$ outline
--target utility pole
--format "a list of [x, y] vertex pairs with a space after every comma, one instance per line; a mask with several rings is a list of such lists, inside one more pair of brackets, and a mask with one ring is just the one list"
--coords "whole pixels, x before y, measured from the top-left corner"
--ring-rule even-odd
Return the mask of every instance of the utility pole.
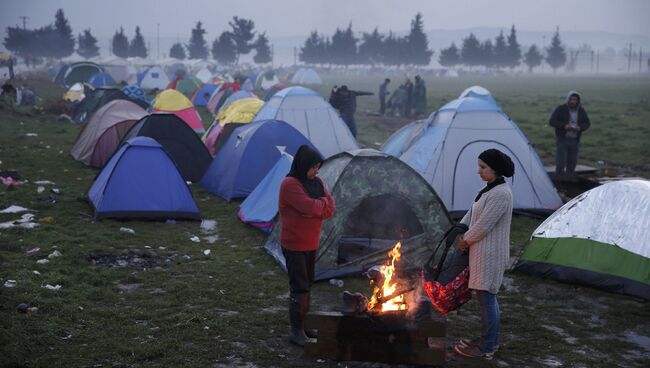
[[30, 19], [30, 17], [26, 16], [19, 16], [19, 17], [22, 21], [23, 25], [23, 29], [26, 29], [26, 23], [27, 19]]
[[596, 73], [598, 76], [599, 72], [599, 50], [596, 55]]
[[639, 51], [639, 67], [638, 72], [641, 73], [642, 71], [642, 48], [640, 48]]
[[543, 55], [542, 61], [541, 65], [542, 73], [544, 73], [544, 65], [546, 61], [546, 51], [545, 53], [546, 48], [545, 39], [546, 39], [546, 35], [541, 36], [543, 37], [542, 47], [540, 51], [542, 51]]
[[591, 51], [591, 58], [590, 69], [590, 73], [593, 73], [594, 65], [594, 55], [595, 53], [593, 49]]
[[157, 59], [160, 59], [160, 27], [160, 23], [157, 23]]
[[298, 64], [297, 63], [297, 54], [296, 47], [293, 48], [294, 60], [294, 65]]

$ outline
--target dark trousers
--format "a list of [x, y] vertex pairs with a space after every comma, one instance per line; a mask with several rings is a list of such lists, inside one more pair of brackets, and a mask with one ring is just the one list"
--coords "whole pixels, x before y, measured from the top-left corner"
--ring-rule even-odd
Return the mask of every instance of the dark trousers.
[[576, 168], [579, 148], [579, 141], [576, 139], [567, 139], [561, 140], [557, 139], [556, 142], [556, 173], [561, 175], [562, 174], [573, 174]]
[[291, 251], [283, 249], [283, 253], [285, 258], [285, 262], [289, 278], [290, 294], [296, 294], [309, 293], [314, 280], [316, 250], [304, 252], [302, 251]]
[[357, 134], [356, 124], [353, 113], [352, 115], [348, 115], [342, 116], [342, 118], [350, 130], [353, 136], [356, 138]]
[[379, 111], [381, 115], [384, 115], [385, 113], [386, 105], [385, 98], [386, 97], [378, 99], [380, 100], [380, 111]]

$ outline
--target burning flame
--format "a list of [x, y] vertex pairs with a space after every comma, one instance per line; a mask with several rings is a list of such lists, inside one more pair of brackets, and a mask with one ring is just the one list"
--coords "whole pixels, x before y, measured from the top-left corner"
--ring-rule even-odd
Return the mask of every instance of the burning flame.
[[[383, 283], [381, 287], [375, 286], [371, 299], [368, 305], [368, 309], [371, 310], [375, 308], [379, 302], [381, 297], [386, 297], [391, 295], [397, 291], [397, 283], [393, 282], [393, 277], [395, 270], [395, 263], [400, 260], [401, 255], [400, 251], [401, 245], [399, 241], [392, 250], [388, 254], [391, 260], [389, 265], [382, 265], [380, 271], [383, 276]], [[406, 310], [405, 298], [404, 295], [400, 295], [385, 302], [381, 303], [381, 311], [385, 311]]]

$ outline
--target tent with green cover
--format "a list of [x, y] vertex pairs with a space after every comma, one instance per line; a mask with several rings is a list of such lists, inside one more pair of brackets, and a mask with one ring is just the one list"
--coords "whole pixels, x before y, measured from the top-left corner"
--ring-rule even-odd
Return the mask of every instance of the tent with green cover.
[[[400, 270], [419, 269], [430, 255], [434, 246], [452, 223], [444, 205], [429, 184], [415, 171], [397, 158], [372, 149], [362, 149], [339, 153], [329, 158], [322, 165], [319, 175], [329, 189], [336, 202], [336, 212], [332, 218], [324, 222], [321, 232], [321, 241], [316, 260], [315, 280], [319, 280], [360, 273], [386, 260], [388, 251], [398, 242], [402, 242]], [[263, 246], [286, 270], [279, 239], [281, 225], [279, 219]]]
[[516, 267], [521, 272], [569, 283], [591, 286], [609, 291], [631, 295], [650, 300], [650, 215], [650, 181], [640, 180], [625, 180], [605, 184], [583, 193], [564, 205], [542, 223], [533, 233], [530, 241]]

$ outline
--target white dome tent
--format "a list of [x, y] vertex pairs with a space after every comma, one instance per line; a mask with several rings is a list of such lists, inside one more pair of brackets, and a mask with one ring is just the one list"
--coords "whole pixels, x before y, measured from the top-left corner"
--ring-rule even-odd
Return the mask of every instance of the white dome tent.
[[500, 108], [486, 89], [475, 86], [464, 91], [461, 97], [448, 103], [436, 111], [425, 121], [416, 122], [406, 126], [392, 135], [383, 146], [383, 151], [400, 158], [421, 174], [434, 188], [452, 214], [459, 215], [468, 210], [476, 194], [484, 185], [477, 174], [477, 159], [480, 153], [486, 149], [495, 148], [509, 155], [515, 164], [515, 176], [506, 180], [511, 185], [513, 192], [513, 209], [521, 211], [551, 213], [562, 205], [562, 201], [534, 149], [516, 125]]
[[329, 157], [340, 152], [357, 149], [358, 145], [347, 126], [329, 103], [319, 94], [309, 89], [302, 87], [290, 87], [277, 92], [258, 112], [253, 122], [269, 119], [283, 120], [293, 126], [309, 139], [325, 158]]
[[291, 84], [310, 85], [321, 85], [323, 84], [322, 80], [316, 71], [310, 68], [300, 68], [294, 75], [291, 80]]

